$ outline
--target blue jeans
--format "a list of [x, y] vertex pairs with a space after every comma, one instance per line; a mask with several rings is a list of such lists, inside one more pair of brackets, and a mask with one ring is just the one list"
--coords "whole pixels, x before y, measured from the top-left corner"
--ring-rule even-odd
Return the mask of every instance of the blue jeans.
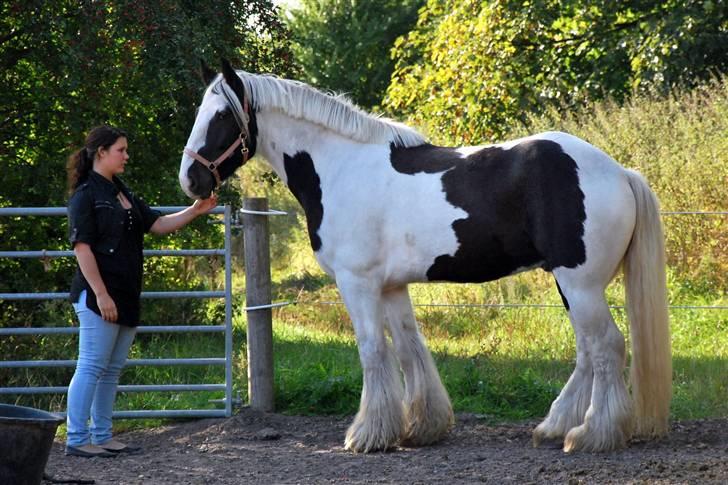
[[[126, 361], [129, 349], [136, 333], [136, 328], [108, 322], [88, 308], [86, 304], [86, 291], [82, 291], [78, 303], [73, 304], [80, 323], [79, 355], [75, 372], [68, 389], [67, 406], [67, 446], [82, 446], [89, 443], [102, 444], [112, 439], [112, 417], [114, 401], [121, 371]], [[89, 428], [89, 417], [92, 423]]]

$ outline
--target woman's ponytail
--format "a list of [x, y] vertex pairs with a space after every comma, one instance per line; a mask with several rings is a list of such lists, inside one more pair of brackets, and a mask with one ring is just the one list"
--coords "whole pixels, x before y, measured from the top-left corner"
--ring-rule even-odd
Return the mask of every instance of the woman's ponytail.
[[93, 167], [93, 156], [89, 156], [88, 151], [86, 147], [83, 147], [72, 153], [69, 157], [67, 165], [67, 169], [68, 191], [69, 195], [73, 193], [78, 186], [87, 178], [88, 174]]

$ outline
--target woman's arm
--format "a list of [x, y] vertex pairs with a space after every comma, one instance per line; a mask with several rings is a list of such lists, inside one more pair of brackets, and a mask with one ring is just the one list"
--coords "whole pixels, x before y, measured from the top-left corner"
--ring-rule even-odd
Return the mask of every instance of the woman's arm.
[[176, 213], [163, 216], [158, 218], [150, 228], [150, 232], [159, 235], [164, 235], [175, 231], [192, 221], [198, 216], [206, 213], [214, 208], [217, 204], [217, 196], [213, 194], [209, 199], [199, 199], [195, 201], [193, 205], [183, 210]]
[[77, 242], [73, 249], [82, 273], [88, 283], [96, 296], [97, 303], [103, 319], [114, 323], [118, 317], [117, 309], [115, 303], [108, 293], [107, 289], [100, 274], [98, 267], [97, 262], [89, 244], [81, 242]]

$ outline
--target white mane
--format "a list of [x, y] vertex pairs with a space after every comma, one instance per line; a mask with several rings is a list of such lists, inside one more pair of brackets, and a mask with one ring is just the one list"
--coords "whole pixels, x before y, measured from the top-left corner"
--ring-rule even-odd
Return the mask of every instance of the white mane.
[[418, 146], [426, 142], [424, 136], [415, 130], [399, 122], [366, 113], [352, 103], [343, 95], [332, 95], [326, 94], [304, 83], [265, 75], [256, 75], [241, 71], [237, 71], [248, 91], [254, 109], [276, 109], [294, 118], [303, 119], [324, 126], [348, 138], [365, 143], [387, 143], [391, 142], [403, 147]]

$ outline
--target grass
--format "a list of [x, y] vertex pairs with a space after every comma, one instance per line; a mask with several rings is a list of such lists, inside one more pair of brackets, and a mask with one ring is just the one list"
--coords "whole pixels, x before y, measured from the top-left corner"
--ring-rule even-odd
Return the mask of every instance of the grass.
[[[564, 310], [558, 307], [528, 308], [438, 307], [416, 306], [416, 313], [456, 411], [466, 411], [506, 420], [543, 416], [573, 370], [576, 352], [573, 334]], [[313, 305], [277, 310], [274, 326], [277, 400], [280, 411], [296, 413], [351, 413], [356, 411], [361, 381], [354, 337], [343, 306]], [[678, 419], [728, 416], [728, 390], [725, 377], [728, 373], [728, 320], [724, 311], [671, 309], [675, 391], [672, 407], [673, 418]], [[484, 285], [414, 285], [413, 300], [456, 304], [513, 301], [536, 303], [559, 303], [556, 290], [532, 291], [546, 275], [534, 273]], [[623, 308], [614, 308], [613, 314], [619, 327], [628, 335]], [[621, 286], [617, 282], [608, 294], [613, 304], [621, 304]], [[725, 305], [725, 300], [716, 295], [705, 295], [700, 304]], [[302, 293], [301, 298], [314, 298], [313, 294]], [[324, 291], [326, 300], [334, 296]]]

